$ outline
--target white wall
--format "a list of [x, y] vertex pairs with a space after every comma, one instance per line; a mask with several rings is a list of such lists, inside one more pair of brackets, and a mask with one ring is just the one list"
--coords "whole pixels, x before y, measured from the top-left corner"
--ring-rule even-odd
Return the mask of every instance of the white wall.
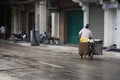
[[105, 22], [104, 27], [104, 34], [105, 32], [104, 37], [104, 45], [105, 47], [109, 47], [111, 45], [116, 44], [118, 49], [120, 49], [120, 35], [119, 37], [120, 31], [120, 9], [105, 9], [105, 20], [104, 24]]
[[116, 21], [117, 17], [116, 19], [117, 15], [116, 17], [117, 13], [116, 15], [116, 9], [111, 9], [112, 11], [112, 40], [113, 44], [117, 44], [117, 39], [116, 41], [117, 33], [117, 28], [115, 27], [117, 27], [116, 23], [117, 19]]
[[120, 9], [117, 9], [117, 15], [116, 19], [117, 17], [116, 22], [116, 30], [117, 28], [116, 32], [116, 36], [117, 48], [119, 48], [120, 50]]
[[119, 37], [120, 31], [120, 9], [106, 9], [105, 12], [105, 22], [104, 31], [105, 29], [104, 34], [105, 32], [104, 37], [104, 46], [107, 47], [108, 47], [113, 44], [116, 44], [118, 49], [120, 49], [120, 35]]
[[112, 14], [111, 10], [107, 9], [105, 9], [104, 12], [104, 20], [105, 18], [104, 23], [104, 45], [102, 46], [106, 47], [110, 47], [108, 46], [112, 45], [112, 16], [111, 18]]

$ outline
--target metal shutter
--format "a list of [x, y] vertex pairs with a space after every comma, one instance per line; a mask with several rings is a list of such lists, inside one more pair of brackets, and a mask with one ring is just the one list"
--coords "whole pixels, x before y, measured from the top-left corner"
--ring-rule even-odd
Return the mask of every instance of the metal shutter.
[[103, 11], [102, 6], [99, 6], [91, 4], [89, 7], [90, 8], [89, 11], [90, 12], [89, 16], [90, 20], [89, 18], [90, 26], [90, 28], [92, 32], [95, 39], [97, 38], [98, 39], [104, 39], [104, 9]]

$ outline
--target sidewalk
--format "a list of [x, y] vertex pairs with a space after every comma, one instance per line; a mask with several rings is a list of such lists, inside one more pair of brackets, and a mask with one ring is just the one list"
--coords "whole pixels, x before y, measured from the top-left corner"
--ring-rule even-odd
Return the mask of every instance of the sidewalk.
[[[31, 47], [40, 48], [40, 49], [45, 49], [45, 50], [52, 50], [56, 52], [72, 53], [72, 54], [78, 54], [78, 47], [76, 46], [67, 45], [65, 44], [65, 45], [42, 45], [41, 43], [39, 46], [31, 46], [31, 44], [27, 42], [19, 42], [19, 43], [13, 43], [13, 44], [17, 44], [22, 46], [27, 46], [30, 47], [31, 46]], [[102, 56], [97, 56], [98, 58], [104, 58], [104, 59], [117, 59], [120, 60], [120, 52], [114, 52], [114, 51], [106, 51], [106, 50], [103, 50], [103, 55]], [[6, 42], [6, 41], [2, 40], [2, 42]], [[10, 44], [11, 42], [9, 42]], [[0, 40], [1, 41], [1, 40]], [[8, 41], [7, 41], [8, 42]]]
[[[64, 52], [69, 53], [78, 54], [78, 46], [62, 45], [44, 45], [40, 44], [40, 46], [36, 46], [34, 47], [43, 49], [52, 50], [60, 52]], [[120, 59], [120, 52], [109, 51], [103, 50], [103, 55], [102, 56], [98, 56], [99, 58], [112, 59]], [[31, 44], [29, 43], [16, 43], [22, 46], [31, 46]]]

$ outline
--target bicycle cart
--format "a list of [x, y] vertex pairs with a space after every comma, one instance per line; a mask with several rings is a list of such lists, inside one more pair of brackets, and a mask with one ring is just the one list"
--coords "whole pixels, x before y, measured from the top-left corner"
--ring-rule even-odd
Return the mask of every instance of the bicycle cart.
[[94, 39], [94, 42], [90, 43], [92, 42], [80, 42], [79, 45], [79, 54], [81, 57], [82, 59], [84, 55], [85, 58], [88, 54], [89, 58], [93, 58], [93, 55], [102, 55], [102, 40], [100, 39]]

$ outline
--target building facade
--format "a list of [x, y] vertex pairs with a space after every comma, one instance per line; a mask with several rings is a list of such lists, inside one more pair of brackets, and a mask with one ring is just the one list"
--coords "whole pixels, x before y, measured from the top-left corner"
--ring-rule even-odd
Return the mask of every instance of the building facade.
[[44, 0], [40, 0], [34, 1], [36, 0], [31, 1], [27, 0], [29, 1], [24, 2], [26, 1], [21, 1], [19, 2], [18, 0], [18, 3], [14, 3], [16, 4], [12, 6], [12, 15], [13, 13], [12, 18], [12, 24], [10, 25], [14, 26], [12, 28], [12, 33], [16, 33], [21, 32], [24, 34], [27, 34], [28, 39], [30, 40], [30, 36], [32, 35], [30, 35], [33, 28], [35, 28], [36, 31], [39, 31], [39, 33], [44, 33], [42, 32], [46, 31], [46, 21], [47, 23], [46, 17], [47, 13], [46, 15], [46, 1]]
[[34, 28], [36, 29], [34, 30], [41, 32], [39, 33], [44, 33], [42, 32], [46, 31], [46, 21], [47, 23], [46, 17], [47, 13], [46, 15], [46, 9], [47, 5], [46, 4], [46, 0], [1, 0], [0, 2], [0, 6], [2, 6], [1, 8], [0, 15], [1, 13], [0, 20], [1, 23], [0, 24], [2, 27], [2, 25], [6, 27], [6, 30], [9, 30], [5, 32], [7, 33], [6, 36], [7, 34], [6, 38], [8, 38], [14, 33], [18, 33], [22, 32], [23, 34], [27, 34], [28, 39], [30, 40], [30, 33], [33, 27]]
[[57, 8], [54, 7], [49, 9], [51, 14], [51, 35], [52, 37], [56, 37], [59, 38], [62, 44], [68, 43], [72, 44], [76, 44], [79, 43], [79, 38], [78, 34], [79, 30], [83, 27], [83, 13], [82, 8], [78, 5], [80, 4], [75, 3], [71, 0], [48, 0], [52, 2], [57, 2], [56, 4]]
[[83, 11], [84, 17], [84, 26], [87, 24], [89, 24], [89, 26], [92, 32], [95, 39], [100, 39], [104, 40], [104, 11], [101, 4], [99, 4], [99, 2], [95, 0], [73, 0], [73, 2], [75, 2], [79, 4], [79, 6], [81, 6]]
[[63, 44], [68, 43], [73, 44], [77, 44], [79, 43], [79, 39], [78, 32], [88, 23], [95, 39], [102, 39], [103, 41], [103, 45], [104, 47], [108, 47], [114, 44], [115, 44], [118, 49], [120, 48], [120, 44], [119, 42], [120, 38], [118, 34], [119, 34], [120, 30], [120, 1], [118, 0], [1, 0], [0, 3], [1, 9], [0, 14], [0, 23], [1, 27], [2, 25], [6, 26], [7, 34], [8, 38], [12, 33], [18, 33], [21, 31], [26, 34], [27, 34], [28, 37], [30, 37], [30, 32], [34, 26], [36, 31], [39, 31], [40, 34], [43, 34], [45, 32], [49, 33], [50, 37], [59, 38], [61, 43]]
[[105, 32], [104, 37], [104, 46], [108, 47], [109, 46], [115, 44], [118, 49], [120, 49], [120, 45], [119, 41], [120, 39], [119, 35], [120, 29], [120, 1], [118, 0], [107, 0], [109, 1], [105, 0], [102, 0], [101, 3], [103, 6], [105, 19], [104, 17], [104, 34]]
[[[120, 5], [120, 0], [74, 0], [72, 1], [76, 2], [80, 4], [80, 6], [82, 6], [84, 13], [84, 26], [87, 23], [89, 23], [94, 36], [94, 38], [98, 38], [103, 39], [103, 43], [104, 45], [102, 46], [107, 47], [108, 47], [114, 44], [115, 44], [118, 49], [120, 49], [120, 45], [119, 40], [120, 40], [119, 35], [118, 35], [120, 31], [119, 32], [120, 28], [119, 30], [120, 26], [120, 9], [119, 5], [120, 7], [119, 3]], [[95, 6], [91, 3], [96, 3], [96, 6]]]

